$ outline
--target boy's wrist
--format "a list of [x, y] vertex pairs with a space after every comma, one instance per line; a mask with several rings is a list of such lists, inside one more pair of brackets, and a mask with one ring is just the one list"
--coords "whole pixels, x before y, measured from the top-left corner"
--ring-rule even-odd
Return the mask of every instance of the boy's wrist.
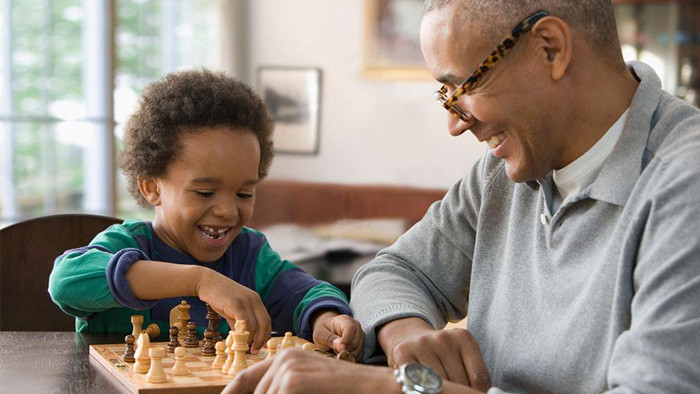
[[328, 319], [340, 315], [337, 311], [333, 309], [323, 309], [314, 313], [312, 317], [312, 322], [311, 320], [313, 331], [315, 331], [318, 325], [324, 323], [322, 322]]

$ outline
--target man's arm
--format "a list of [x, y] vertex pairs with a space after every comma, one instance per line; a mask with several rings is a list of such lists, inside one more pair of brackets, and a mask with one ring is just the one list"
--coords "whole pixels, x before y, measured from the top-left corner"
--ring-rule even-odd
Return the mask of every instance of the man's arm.
[[[631, 323], [629, 329], [618, 337], [612, 353], [608, 370], [608, 385], [612, 392], [662, 392], [685, 393], [697, 392], [700, 385], [700, 182], [700, 171], [696, 154], [675, 157], [673, 166], [660, 165], [658, 169], [659, 180], [654, 183], [658, 186], [657, 190], [643, 191], [652, 195], [645, 204], [647, 212], [643, 220], [639, 219], [638, 234], [630, 235], [631, 240], [639, 241], [633, 275], [633, 300], [631, 304]], [[696, 145], [694, 152], [700, 151]]]

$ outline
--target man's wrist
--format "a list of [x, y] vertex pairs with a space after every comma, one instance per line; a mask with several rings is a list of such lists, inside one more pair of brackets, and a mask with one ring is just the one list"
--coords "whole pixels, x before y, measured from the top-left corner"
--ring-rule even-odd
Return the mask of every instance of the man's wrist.
[[390, 357], [390, 353], [396, 344], [409, 337], [413, 336], [419, 332], [428, 331], [432, 331], [433, 329], [426, 321], [418, 317], [409, 317], [391, 321], [379, 327], [377, 331], [377, 341], [388, 357]]

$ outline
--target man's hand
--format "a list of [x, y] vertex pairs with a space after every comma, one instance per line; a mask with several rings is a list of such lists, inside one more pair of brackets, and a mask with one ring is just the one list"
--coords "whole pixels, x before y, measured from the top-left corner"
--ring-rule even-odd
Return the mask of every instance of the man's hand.
[[201, 300], [207, 303], [218, 313], [227, 320], [228, 324], [233, 328], [236, 320], [245, 320], [247, 324], [247, 330], [251, 333], [250, 338], [252, 342], [251, 353], [257, 354], [259, 350], [271, 336], [271, 320], [267, 311], [264, 306], [260, 297], [256, 292], [215, 271], [206, 269], [197, 281], [196, 294]]
[[361, 359], [364, 342], [364, 333], [359, 322], [347, 315], [340, 315], [334, 311], [327, 310], [318, 313], [313, 322], [313, 340], [315, 344], [323, 350], [333, 349], [337, 353], [346, 350], [357, 360]]
[[[291, 348], [282, 351], [273, 358], [249, 367], [238, 374], [236, 378], [223, 390], [221, 394], [244, 393], [283, 393], [287, 394], [302, 393], [349, 393], [358, 394], [365, 393], [400, 394], [402, 390], [389, 368], [356, 364], [329, 358], [312, 352]], [[478, 392], [469, 388], [445, 381], [443, 394], [470, 394]]]
[[396, 366], [406, 363], [417, 362], [431, 367], [444, 378], [450, 381], [470, 386], [481, 391], [487, 391], [491, 386], [489, 375], [478, 344], [474, 337], [466, 329], [435, 330], [422, 319], [413, 317], [393, 321], [386, 324], [381, 327], [378, 334], [378, 339], [387, 356], [389, 366]]
[[400, 387], [395, 381], [391, 371], [387, 368], [374, 367], [328, 358], [314, 352], [291, 348], [282, 351], [273, 358], [244, 369], [221, 393], [355, 393], [401, 393]]

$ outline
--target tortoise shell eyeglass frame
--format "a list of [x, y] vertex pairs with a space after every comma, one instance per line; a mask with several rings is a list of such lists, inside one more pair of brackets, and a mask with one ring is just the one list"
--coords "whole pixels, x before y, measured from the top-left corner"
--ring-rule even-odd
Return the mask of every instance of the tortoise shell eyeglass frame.
[[528, 17], [516, 25], [511, 32], [496, 48], [455, 91], [451, 96], [448, 96], [448, 90], [445, 84], [435, 92], [436, 100], [447, 110], [465, 122], [469, 122], [472, 116], [458, 106], [457, 102], [461, 96], [470, 92], [482, 76], [498, 62], [502, 58], [506, 56], [512, 49], [521, 36], [531, 30], [535, 23], [544, 17], [549, 15], [549, 13], [541, 10]]

